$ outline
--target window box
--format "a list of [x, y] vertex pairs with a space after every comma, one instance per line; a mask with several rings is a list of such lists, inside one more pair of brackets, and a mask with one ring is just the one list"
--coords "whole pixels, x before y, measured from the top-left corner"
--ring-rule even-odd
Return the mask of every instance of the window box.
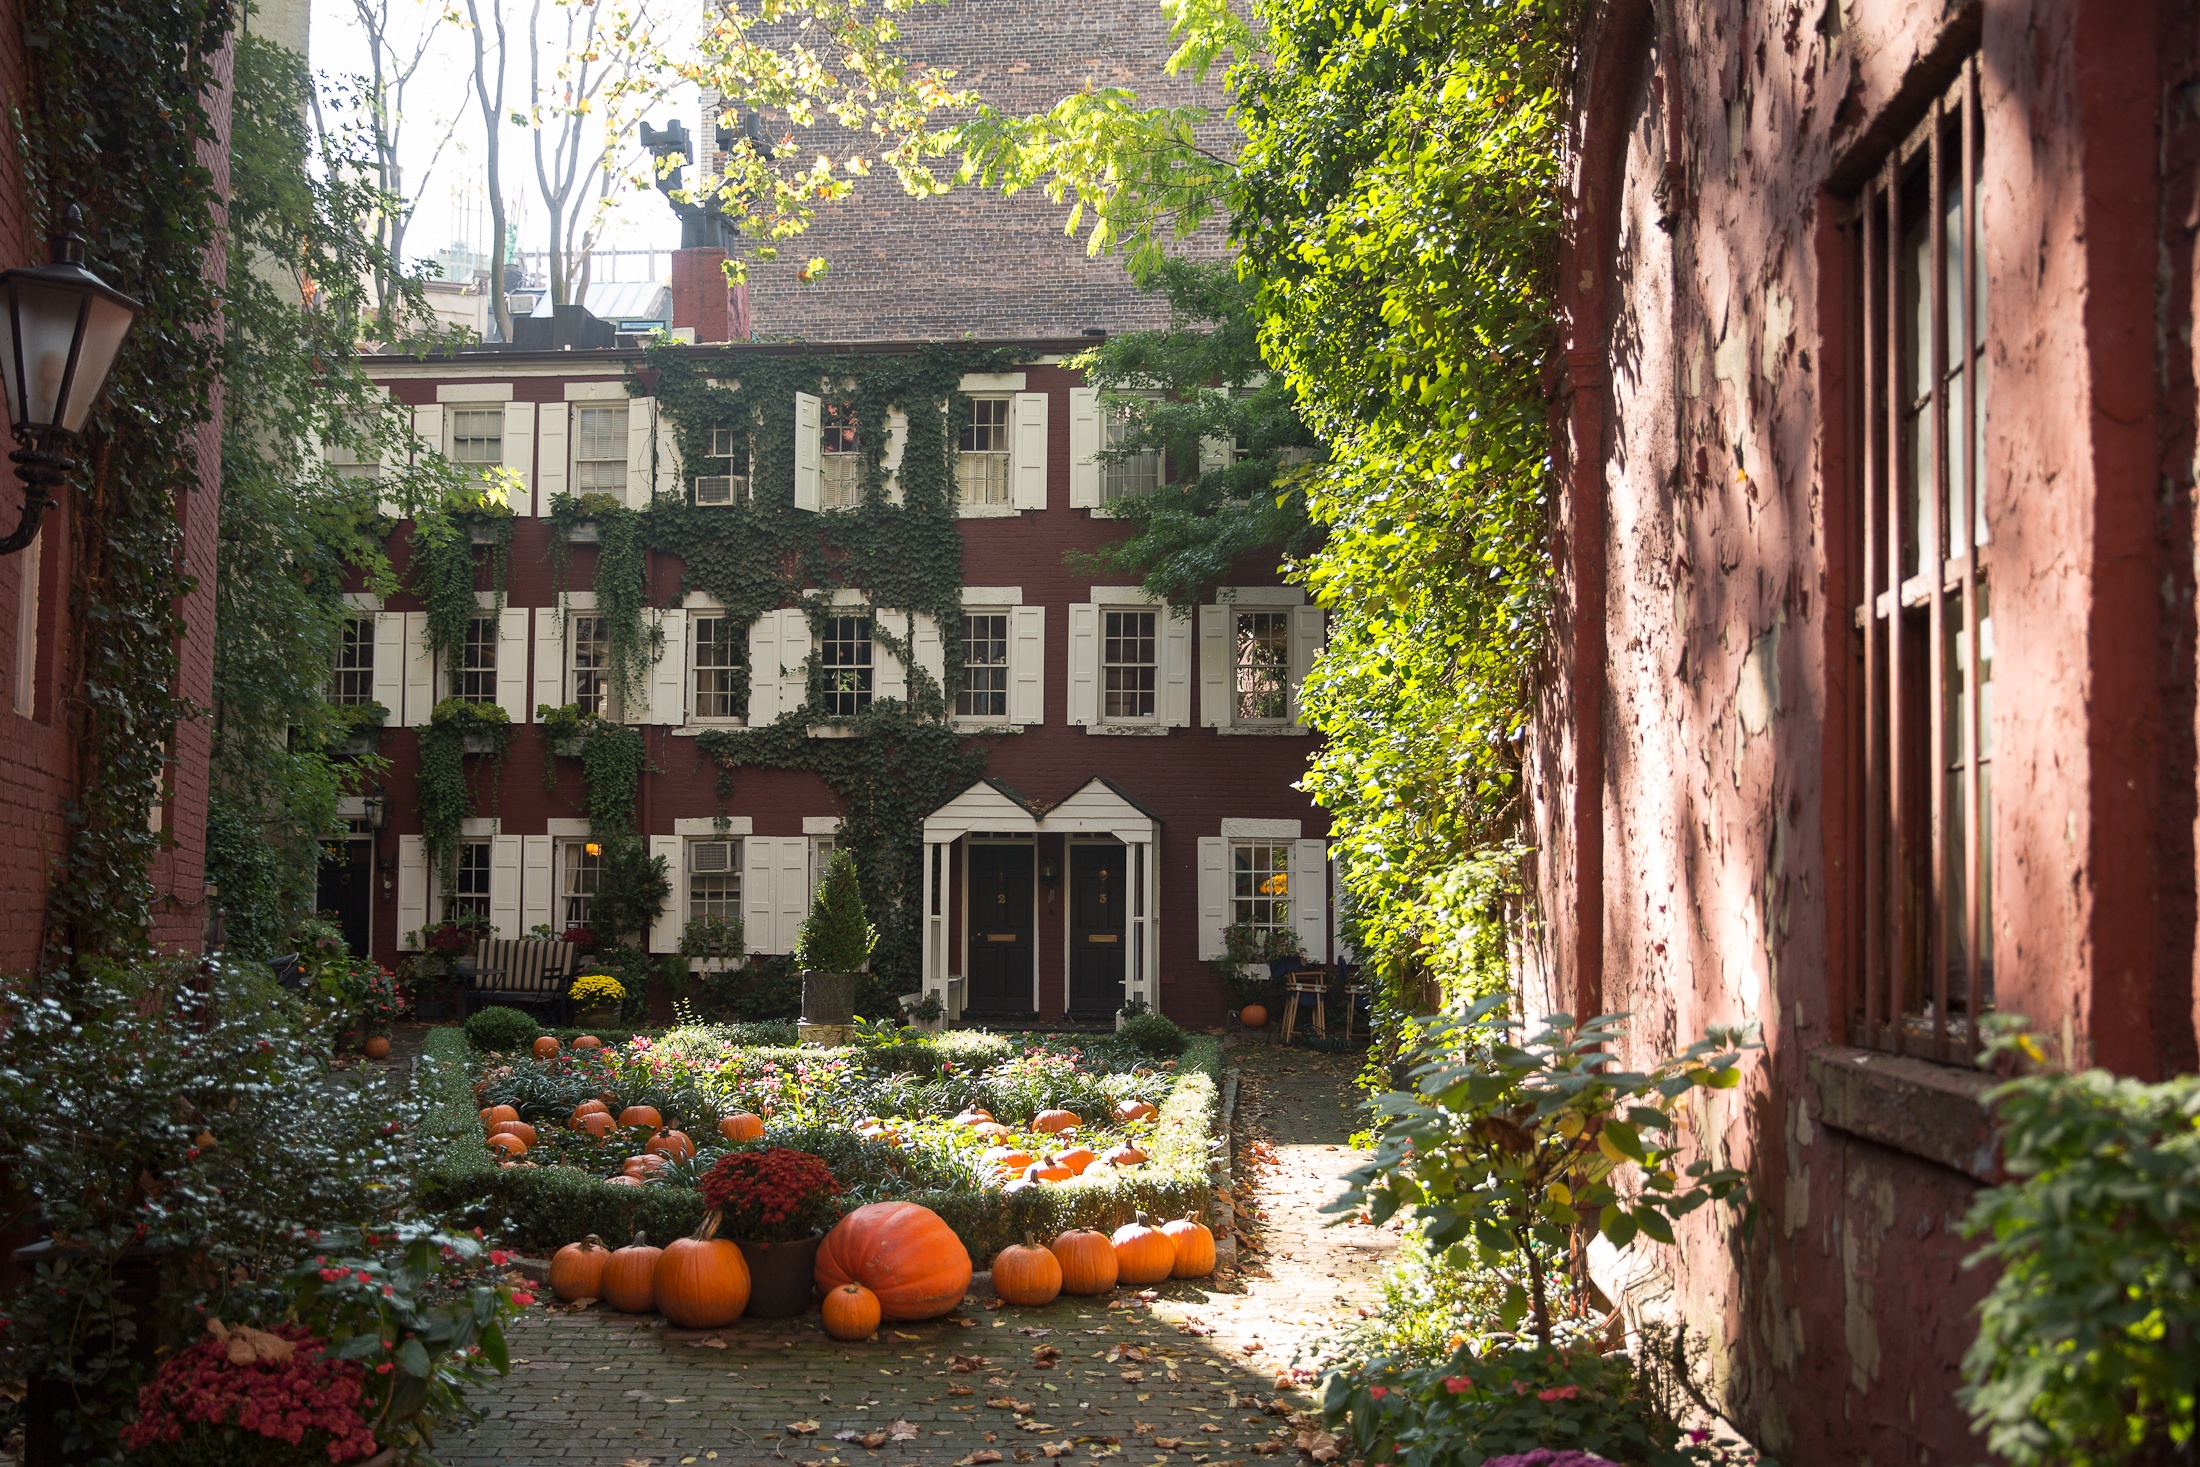
[[1810, 1051], [1806, 1058], [1806, 1071], [1818, 1120], [1827, 1126], [1989, 1183], [2000, 1179], [2000, 1165], [1993, 1123], [1982, 1096], [1997, 1080], [1979, 1070], [1856, 1048], [1829, 1046]]
[[493, 752], [498, 748], [498, 741], [488, 736], [476, 734], [468, 734], [463, 737], [463, 751], [468, 754], [477, 754]]
[[568, 544], [596, 544], [601, 541], [597, 523], [591, 520], [576, 523], [569, 529]]

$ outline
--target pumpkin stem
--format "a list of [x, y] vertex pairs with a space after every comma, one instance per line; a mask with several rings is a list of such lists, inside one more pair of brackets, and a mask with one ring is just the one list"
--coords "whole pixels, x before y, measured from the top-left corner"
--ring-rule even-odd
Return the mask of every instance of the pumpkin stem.
[[721, 1221], [721, 1211], [715, 1207], [705, 1213], [696, 1231], [693, 1235], [698, 1240], [709, 1241], [715, 1237]]
[[647, 1241], [646, 1232], [637, 1230], [633, 1236], [632, 1242], [630, 1246], [639, 1247], [643, 1247], [647, 1246]]
[[591, 1233], [584, 1238], [581, 1245], [582, 1251], [601, 1251], [604, 1246], [599, 1235]]

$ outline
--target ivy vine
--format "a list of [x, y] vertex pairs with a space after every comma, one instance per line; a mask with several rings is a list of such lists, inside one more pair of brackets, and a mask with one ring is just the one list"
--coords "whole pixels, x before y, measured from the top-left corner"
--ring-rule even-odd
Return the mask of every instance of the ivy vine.
[[418, 785], [424, 847], [429, 861], [440, 869], [447, 889], [455, 879], [457, 854], [465, 821], [473, 816], [476, 805], [473, 783], [465, 763], [469, 739], [485, 746], [479, 752], [490, 755], [492, 803], [501, 787], [503, 766], [512, 730], [506, 710], [494, 703], [475, 703], [453, 697], [440, 701], [419, 736]]
[[558, 495], [553, 498], [550, 520], [553, 591], [563, 605], [574, 533], [583, 523], [595, 526], [598, 555], [593, 587], [596, 617], [604, 638], [614, 706], [627, 707], [646, 697], [650, 673], [662, 650], [662, 631], [647, 618], [647, 515], [606, 494]]

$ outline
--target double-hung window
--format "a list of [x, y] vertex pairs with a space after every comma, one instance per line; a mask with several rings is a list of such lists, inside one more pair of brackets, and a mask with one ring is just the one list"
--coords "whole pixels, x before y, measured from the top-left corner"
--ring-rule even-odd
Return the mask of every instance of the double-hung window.
[[611, 705], [607, 619], [592, 614], [578, 613], [568, 617], [566, 645], [568, 680], [572, 703], [582, 712], [610, 718], [615, 713]]
[[1248, 925], [1259, 931], [1292, 931], [1289, 892], [1291, 843], [1282, 841], [1238, 840], [1231, 842], [1231, 923]]
[[558, 894], [559, 898], [559, 916], [565, 928], [589, 926], [593, 899], [599, 887], [602, 867], [602, 848], [597, 842], [574, 840], [563, 843], [560, 853]]
[[504, 413], [502, 404], [488, 407], [458, 406], [452, 409], [452, 458], [462, 464], [484, 469], [502, 465]]
[[456, 849], [452, 885], [445, 895], [444, 921], [470, 919], [487, 922], [490, 910], [491, 842], [484, 840], [462, 841]]
[[731, 425], [715, 425], [709, 431], [708, 452], [700, 471], [694, 479], [694, 502], [700, 506], [728, 505], [749, 500], [748, 456], [746, 442]]
[[1852, 224], [1859, 332], [1855, 538], [1861, 586], [1854, 611], [1863, 671], [1864, 957], [1857, 1018], [1866, 1044], [1943, 1059], [1963, 1060], [1979, 1045], [1978, 1018], [1993, 1007], [1992, 615], [1984, 466], [1986, 277], [1979, 212], [1982, 141], [1976, 61], [1856, 196]]
[[715, 918], [731, 921], [741, 919], [742, 843], [739, 839], [691, 839], [687, 844], [688, 918]]
[[574, 413], [572, 489], [573, 494], [602, 493], [623, 497], [627, 485], [628, 407], [623, 405], [579, 405]]
[[828, 833], [809, 837], [809, 869], [808, 888], [809, 904], [814, 906], [817, 894], [822, 885], [836, 848], [837, 837]]
[[820, 644], [820, 671], [825, 712], [831, 717], [852, 718], [869, 710], [873, 693], [873, 664], [872, 625], [869, 616], [836, 616], [827, 618]]
[[1157, 448], [1149, 448], [1136, 452], [1122, 452], [1122, 445], [1131, 437], [1132, 425], [1120, 410], [1107, 414], [1105, 421], [1105, 446], [1113, 455], [1104, 464], [1101, 499], [1105, 503], [1155, 491], [1164, 476], [1163, 453]]
[[698, 720], [732, 720], [740, 717], [739, 678], [746, 656], [746, 633], [732, 618], [719, 614], [695, 615], [691, 620], [692, 673], [691, 716]]
[[1156, 612], [1149, 610], [1107, 610], [1102, 613], [1102, 719], [1109, 721], [1152, 721], [1156, 715], [1157, 657]]
[[494, 703], [497, 698], [497, 666], [499, 623], [496, 617], [477, 617], [469, 620], [460, 653], [459, 665], [453, 695], [464, 702], [478, 704]]
[[372, 617], [347, 617], [341, 626], [335, 666], [328, 694], [328, 702], [340, 706], [361, 706], [374, 701], [374, 673], [375, 623]]
[[861, 476], [859, 454], [859, 425], [853, 406], [846, 404], [828, 404], [823, 408], [821, 458], [820, 505], [824, 508], [854, 508], [861, 502]]
[[1233, 635], [1234, 721], [1241, 724], [1280, 724], [1290, 721], [1290, 662], [1291, 612], [1283, 609], [1269, 610], [1239, 610], [1233, 613]]
[[955, 713], [958, 718], [1005, 719], [1008, 715], [1009, 685], [1009, 616], [1006, 611], [965, 613], [962, 619], [963, 685], [957, 692]]
[[961, 434], [956, 472], [958, 501], [962, 506], [998, 506], [1011, 504], [1010, 465], [1010, 401], [1006, 398], [974, 398], [969, 403], [970, 417]]

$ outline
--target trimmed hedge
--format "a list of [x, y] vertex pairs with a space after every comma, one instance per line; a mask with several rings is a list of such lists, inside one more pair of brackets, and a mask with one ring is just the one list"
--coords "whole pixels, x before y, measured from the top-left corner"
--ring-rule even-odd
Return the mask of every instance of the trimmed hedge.
[[[642, 1230], [658, 1243], [694, 1231], [706, 1209], [698, 1192], [664, 1185], [614, 1186], [574, 1167], [499, 1167], [483, 1139], [471, 1083], [475, 1059], [460, 1031], [440, 1028], [428, 1036], [420, 1073], [428, 1113], [422, 1127], [421, 1179], [433, 1202], [460, 1211], [520, 1246], [549, 1250], [593, 1232], [615, 1246]], [[962, 1239], [976, 1265], [983, 1268], [997, 1250], [1030, 1234], [1046, 1239], [1075, 1226], [1111, 1231], [1143, 1211], [1158, 1220], [1191, 1215], [1204, 1219], [1212, 1200], [1210, 1150], [1219, 1094], [1220, 1042], [1201, 1036], [1188, 1045], [1146, 1146], [1150, 1160], [1134, 1172], [1087, 1178], [1007, 1196], [992, 1190], [912, 1190], [904, 1197], [937, 1212]], [[941, 1050], [952, 1047], [957, 1065], [981, 1066], [1010, 1051], [999, 1035], [960, 1033], [942, 1037]], [[765, 1139], [776, 1143], [784, 1127], [773, 1125]]]

